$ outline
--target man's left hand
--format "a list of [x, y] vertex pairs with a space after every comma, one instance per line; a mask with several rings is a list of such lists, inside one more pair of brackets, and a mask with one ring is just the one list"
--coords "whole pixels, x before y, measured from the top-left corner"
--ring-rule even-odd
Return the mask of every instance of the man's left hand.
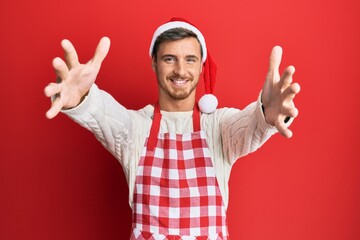
[[266, 78], [261, 97], [264, 109], [264, 113], [266, 122], [276, 127], [280, 134], [288, 138], [292, 137], [293, 134], [286, 124], [285, 119], [290, 117], [295, 118], [298, 114], [298, 110], [295, 106], [293, 101], [295, 97], [300, 91], [300, 85], [297, 83], [292, 83], [295, 70], [294, 66], [290, 66], [286, 68], [280, 78], [279, 67], [281, 62], [282, 52], [282, 48], [276, 45], [272, 50], [270, 57], [269, 69]]

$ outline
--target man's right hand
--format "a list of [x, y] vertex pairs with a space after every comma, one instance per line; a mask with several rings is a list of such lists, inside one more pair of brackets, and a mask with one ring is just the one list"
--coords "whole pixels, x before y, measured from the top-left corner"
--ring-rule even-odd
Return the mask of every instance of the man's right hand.
[[51, 83], [46, 86], [44, 90], [46, 96], [53, 98], [50, 109], [46, 112], [46, 117], [50, 119], [54, 118], [59, 113], [61, 109], [69, 109], [77, 106], [88, 92], [95, 80], [100, 69], [102, 61], [103, 61], [108, 53], [110, 46], [110, 39], [104, 36], [100, 41], [97, 47], [93, 58], [85, 64], [79, 64], [78, 57], [75, 48], [69, 40], [62, 40], [61, 45], [65, 53], [65, 62], [60, 58], [58, 57], [53, 60], [52, 64], [55, 70], [57, 77], [57, 83]]

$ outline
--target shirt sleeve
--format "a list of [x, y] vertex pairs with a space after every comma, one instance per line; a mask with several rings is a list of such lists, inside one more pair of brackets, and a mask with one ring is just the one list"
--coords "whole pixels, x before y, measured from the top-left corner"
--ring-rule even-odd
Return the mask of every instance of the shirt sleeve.
[[130, 111], [117, 102], [110, 94], [100, 89], [94, 84], [91, 88], [88, 95], [86, 97], [77, 107], [67, 110], [63, 110], [62, 112], [79, 124], [92, 132], [105, 148], [115, 156], [123, 167], [125, 163], [123, 155], [124, 149], [128, 152], [133, 146], [132, 138], [133, 134], [133, 122]]
[[250, 104], [242, 110], [234, 109], [230, 109], [224, 114], [220, 124], [223, 151], [225, 156], [231, 165], [234, 164], [237, 159], [255, 151], [265, 143], [273, 134], [277, 132], [276, 128], [268, 124], [265, 120], [264, 114], [263, 114], [260, 93], [258, 100]]

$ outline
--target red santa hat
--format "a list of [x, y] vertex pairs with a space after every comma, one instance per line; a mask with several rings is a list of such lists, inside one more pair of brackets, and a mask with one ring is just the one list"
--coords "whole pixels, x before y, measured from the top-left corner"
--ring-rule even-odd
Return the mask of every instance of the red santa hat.
[[184, 19], [180, 18], [172, 18], [170, 21], [158, 27], [156, 31], [154, 32], [149, 51], [150, 57], [152, 57], [153, 48], [156, 40], [159, 35], [168, 30], [175, 28], [184, 28], [189, 30], [196, 34], [201, 46], [203, 54], [202, 58], [203, 68], [204, 74], [203, 75], [205, 87], [205, 94], [200, 99], [198, 103], [200, 110], [204, 113], [210, 113], [215, 111], [217, 107], [218, 102], [217, 98], [213, 94], [215, 85], [217, 68], [215, 63], [209, 53], [207, 49], [205, 39], [202, 33], [192, 24], [188, 21]]

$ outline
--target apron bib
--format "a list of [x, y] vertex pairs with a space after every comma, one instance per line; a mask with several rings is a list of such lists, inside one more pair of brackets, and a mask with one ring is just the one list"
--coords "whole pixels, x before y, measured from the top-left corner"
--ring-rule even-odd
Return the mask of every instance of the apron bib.
[[200, 112], [196, 106], [193, 112], [193, 124], [194, 132], [186, 134], [175, 134], [171, 133], [159, 134], [161, 117], [160, 108], [158, 104], [155, 105], [153, 122], [150, 133], [142, 153], [137, 170], [132, 208], [133, 212], [133, 218], [131, 240], [146, 240], [150, 239], [159, 240], [228, 240], [228, 232], [226, 222], [226, 212], [207, 145], [204, 131], [200, 131]]

